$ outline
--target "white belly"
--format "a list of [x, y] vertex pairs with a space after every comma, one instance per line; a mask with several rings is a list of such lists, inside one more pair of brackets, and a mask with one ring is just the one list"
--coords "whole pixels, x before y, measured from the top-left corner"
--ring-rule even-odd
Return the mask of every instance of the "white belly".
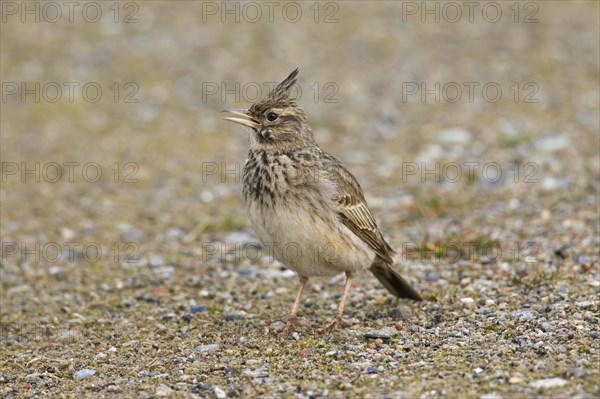
[[302, 276], [329, 276], [348, 271], [353, 272], [365, 269], [370, 266], [375, 256], [374, 252], [360, 239], [338, 220], [337, 216], [333, 213], [329, 214], [327, 220], [318, 217], [307, 209], [302, 207], [291, 209], [281, 203], [270, 209], [268, 218], [263, 217], [254, 201], [247, 205], [250, 220], [258, 237], [263, 243], [263, 254], [272, 256]]

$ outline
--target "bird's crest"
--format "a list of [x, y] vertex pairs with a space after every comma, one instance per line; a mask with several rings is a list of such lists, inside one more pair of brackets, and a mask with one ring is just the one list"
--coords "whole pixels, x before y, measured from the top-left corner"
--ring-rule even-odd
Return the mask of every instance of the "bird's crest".
[[269, 93], [268, 97], [273, 99], [277, 99], [283, 97], [289, 98], [289, 91], [296, 82], [296, 78], [299, 72], [299, 68], [297, 68], [291, 72], [289, 76], [285, 79]]
[[257, 102], [251, 107], [251, 111], [256, 111], [256, 113], [275, 107], [297, 107], [296, 98], [291, 96], [290, 90], [296, 82], [296, 78], [299, 72], [299, 68], [297, 68], [291, 72], [287, 78], [286, 78], [274, 88], [269, 93], [265, 98]]

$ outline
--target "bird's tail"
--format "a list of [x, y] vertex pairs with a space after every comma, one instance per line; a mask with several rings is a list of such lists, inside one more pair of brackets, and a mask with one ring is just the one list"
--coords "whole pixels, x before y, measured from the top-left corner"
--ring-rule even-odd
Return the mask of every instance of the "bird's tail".
[[423, 299], [419, 293], [396, 271], [392, 267], [392, 266], [379, 257], [376, 257], [369, 269], [388, 291], [397, 297], [402, 298], [407, 298], [419, 301]]

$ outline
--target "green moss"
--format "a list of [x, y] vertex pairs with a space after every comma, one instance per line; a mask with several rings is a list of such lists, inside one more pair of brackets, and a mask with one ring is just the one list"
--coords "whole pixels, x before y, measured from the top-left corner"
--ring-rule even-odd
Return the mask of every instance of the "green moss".
[[492, 324], [490, 325], [488, 325], [484, 327], [485, 332], [486, 331], [489, 331], [494, 332], [498, 330], [498, 327]]
[[509, 134], [504, 132], [499, 134], [498, 138], [501, 145], [506, 148], [511, 148], [516, 147], [521, 144], [527, 144], [531, 143], [533, 139], [533, 135], [528, 133], [524, 133], [517, 135]]
[[516, 334], [511, 330], [506, 330], [502, 332], [502, 338], [506, 340], [514, 336]]

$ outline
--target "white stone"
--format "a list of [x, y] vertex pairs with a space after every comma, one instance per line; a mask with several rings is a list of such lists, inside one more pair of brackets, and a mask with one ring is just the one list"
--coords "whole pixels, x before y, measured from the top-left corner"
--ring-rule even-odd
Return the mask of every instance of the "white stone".
[[471, 141], [473, 135], [469, 131], [463, 128], [450, 128], [442, 130], [438, 134], [438, 138], [441, 142], [445, 143], [454, 144], [465, 144]]
[[214, 390], [215, 396], [219, 399], [223, 399], [227, 397], [226, 393], [219, 387], [216, 387], [215, 385]]
[[466, 306], [473, 306], [475, 303], [474, 299], [469, 297], [464, 297], [466, 298], [461, 298], [460, 301]]
[[547, 152], [554, 152], [560, 150], [569, 146], [570, 142], [568, 138], [564, 136], [560, 135], [548, 135], [542, 137], [535, 141], [536, 148], [542, 151]]
[[579, 302], [576, 302], [576, 305], [584, 309], [591, 307], [593, 304], [592, 302], [588, 301], [583, 301]]
[[200, 345], [194, 348], [195, 351], [200, 353], [205, 352], [213, 351], [219, 349], [219, 345], [217, 344], [210, 344], [206, 345]]
[[61, 235], [63, 239], [68, 240], [72, 239], [75, 235], [75, 232], [69, 228], [65, 227], [64, 226], [61, 230]]
[[551, 388], [564, 386], [568, 382], [564, 379], [555, 377], [557, 378], [550, 378], [534, 381], [529, 385], [535, 388]]
[[487, 393], [480, 396], [480, 399], [503, 399], [503, 397], [497, 393], [493, 392], [489, 393]]
[[79, 380], [87, 377], [92, 376], [96, 374], [96, 372], [95, 370], [87, 369], [82, 369], [73, 374], [74, 379]]
[[155, 394], [158, 397], [169, 397], [173, 394], [173, 390], [168, 386], [164, 384], [160, 384], [156, 387]]

